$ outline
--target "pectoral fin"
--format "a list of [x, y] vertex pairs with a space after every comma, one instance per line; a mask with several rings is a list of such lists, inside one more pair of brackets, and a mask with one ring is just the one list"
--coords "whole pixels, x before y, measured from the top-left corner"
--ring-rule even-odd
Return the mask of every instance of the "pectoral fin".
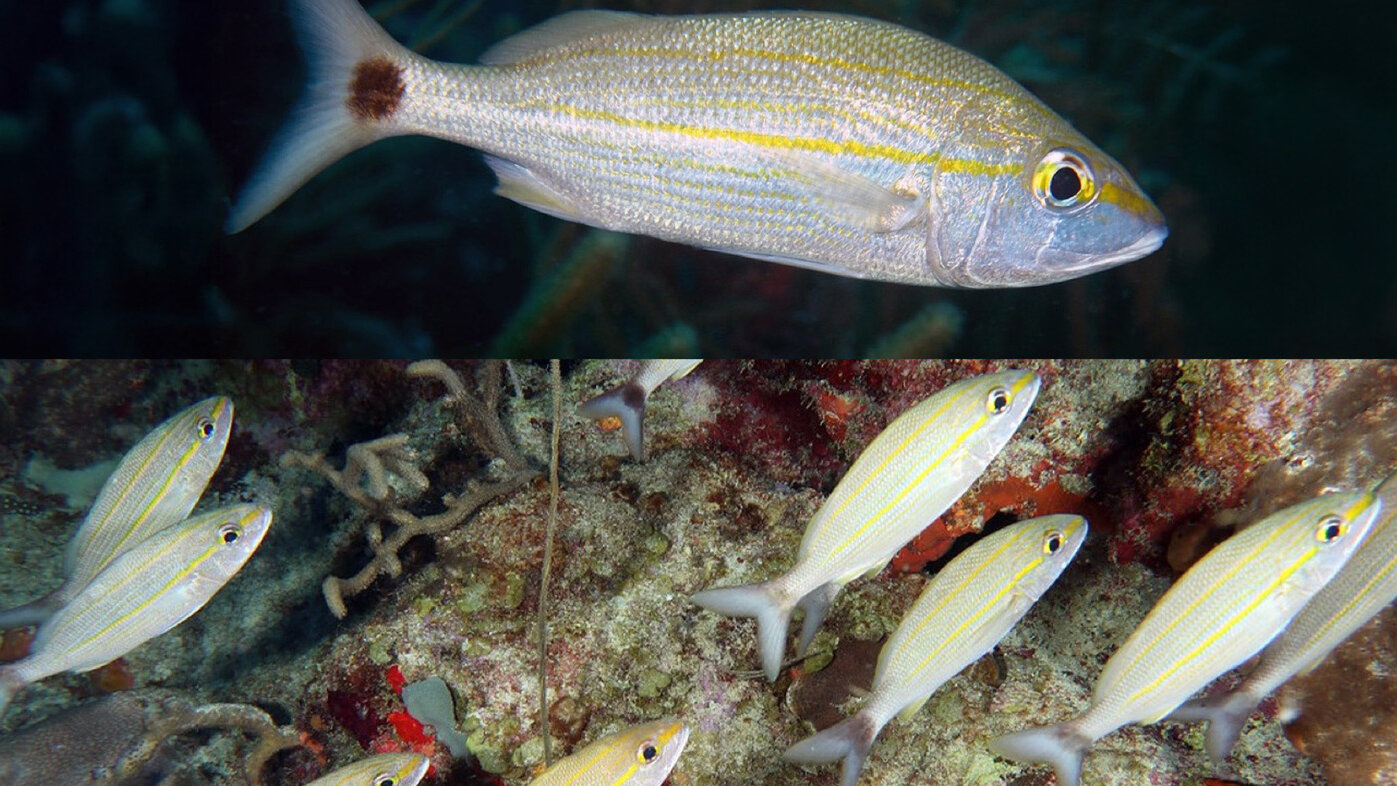
[[786, 169], [793, 173], [796, 181], [835, 223], [876, 233], [898, 232], [926, 218], [927, 197], [901, 181], [887, 187], [808, 151], [773, 151], [771, 155]]

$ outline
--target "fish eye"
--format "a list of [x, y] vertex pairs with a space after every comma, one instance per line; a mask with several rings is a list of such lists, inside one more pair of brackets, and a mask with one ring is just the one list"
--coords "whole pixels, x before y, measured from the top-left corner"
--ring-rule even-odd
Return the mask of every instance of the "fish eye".
[[196, 426], [196, 434], [201, 441], [205, 441], [212, 437], [215, 431], [215, 427], [212, 421], [207, 418], [201, 418]]
[[1050, 555], [1055, 553], [1061, 548], [1062, 542], [1062, 533], [1055, 531], [1050, 531], [1045, 535], [1043, 549], [1044, 553]]
[[1085, 157], [1070, 148], [1058, 148], [1048, 152], [1035, 169], [1032, 181], [1035, 194], [1043, 204], [1053, 209], [1078, 208], [1090, 203], [1098, 193], [1093, 172]]
[[1347, 528], [1342, 518], [1336, 515], [1332, 515], [1322, 519], [1316, 530], [1316, 539], [1323, 543], [1329, 543], [1335, 541], [1345, 534]]
[[398, 782], [397, 778], [391, 775], [385, 774], [379, 774], [373, 778], [372, 782], [373, 786], [395, 786]]
[[638, 759], [643, 763], [651, 763], [658, 755], [658, 750], [653, 741], [647, 741], [640, 746], [637, 753]]
[[1001, 414], [1008, 409], [1012, 401], [1012, 396], [1007, 389], [1000, 387], [991, 391], [986, 400], [986, 408], [989, 413], [995, 415]]
[[221, 526], [218, 531], [218, 538], [225, 544], [230, 545], [236, 543], [241, 535], [241, 528], [235, 523], [229, 522]]

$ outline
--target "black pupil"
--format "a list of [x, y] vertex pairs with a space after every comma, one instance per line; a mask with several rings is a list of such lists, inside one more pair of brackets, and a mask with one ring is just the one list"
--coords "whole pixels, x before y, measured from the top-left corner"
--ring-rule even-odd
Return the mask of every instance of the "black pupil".
[[1340, 534], [1340, 526], [1337, 524], [1329, 524], [1325, 530], [1325, 541], [1328, 542], [1338, 538]]
[[1076, 170], [1069, 166], [1062, 166], [1053, 174], [1049, 187], [1049, 192], [1053, 199], [1061, 202], [1073, 199], [1081, 192], [1081, 182]]
[[647, 746], [642, 750], [642, 755], [645, 761], [650, 761], [654, 759], [657, 754], [657, 749], [653, 746]]
[[206, 437], [211, 436], [214, 430], [213, 424], [205, 422], [201, 425], [200, 429], [203, 436]]
[[236, 530], [228, 530], [223, 535], [223, 540], [227, 545], [236, 542], [239, 536]]
[[394, 778], [388, 777], [383, 777], [375, 781], [374, 786], [394, 786], [395, 782]]
[[1058, 536], [1054, 535], [1048, 539], [1047, 546], [1049, 553], [1054, 553], [1060, 548], [1060, 540]]
[[1001, 394], [996, 394], [993, 400], [993, 407], [996, 412], [1002, 411], [1007, 407], [1008, 401], [1006, 394], [999, 393]]

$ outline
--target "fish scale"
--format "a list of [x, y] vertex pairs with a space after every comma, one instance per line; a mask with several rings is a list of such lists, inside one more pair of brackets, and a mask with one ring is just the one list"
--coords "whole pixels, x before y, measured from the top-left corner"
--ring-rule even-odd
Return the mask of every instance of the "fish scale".
[[[293, 3], [312, 73], [308, 96], [229, 215], [228, 231], [239, 231], [259, 218], [331, 161], [377, 139], [400, 134], [430, 135], [481, 149], [499, 180], [498, 194], [566, 220], [845, 275], [929, 285], [978, 287], [1031, 285], [1069, 278], [1145, 255], [1161, 245], [1166, 233], [1161, 215], [1121, 166], [997, 68], [960, 49], [891, 23], [837, 14], [770, 12], [664, 17], [605, 11], [573, 11], [521, 33], [486, 52], [481, 67], [439, 63], [410, 52], [390, 39], [353, 0], [297, 0]], [[1064, 169], [1058, 148], [1068, 149], [1077, 189], [1049, 200], [1039, 171]]]

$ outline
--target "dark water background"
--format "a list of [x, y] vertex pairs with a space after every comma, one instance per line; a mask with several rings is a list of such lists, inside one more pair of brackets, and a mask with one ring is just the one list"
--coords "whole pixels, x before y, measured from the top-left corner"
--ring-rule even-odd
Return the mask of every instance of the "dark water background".
[[[964, 292], [849, 280], [635, 237], [588, 253], [587, 228], [551, 219], [489, 194], [494, 181], [476, 152], [433, 139], [381, 141], [334, 167], [249, 231], [227, 238], [219, 229], [230, 201], [301, 88], [302, 68], [281, 0], [0, 0], [0, 163], [6, 184], [0, 194], [0, 349], [5, 354], [576, 354], [833, 355], [902, 351], [966, 354], [1397, 355], [1397, 269], [1392, 248], [1397, 216], [1397, 16], [1383, 3], [1026, 0], [816, 1], [803, 7], [881, 16], [949, 40], [1004, 68], [1126, 165], [1165, 212], [1172, 234], [1161, 253], [1075, 282], [1033, 289]], [[583, 3], [398, 0], [368, 4], [395, 36], [442, 60], [472, 61], [490, 42]], [[620, 0], [605, 7], [671, 13], [774, 7], [723, 0]]]

